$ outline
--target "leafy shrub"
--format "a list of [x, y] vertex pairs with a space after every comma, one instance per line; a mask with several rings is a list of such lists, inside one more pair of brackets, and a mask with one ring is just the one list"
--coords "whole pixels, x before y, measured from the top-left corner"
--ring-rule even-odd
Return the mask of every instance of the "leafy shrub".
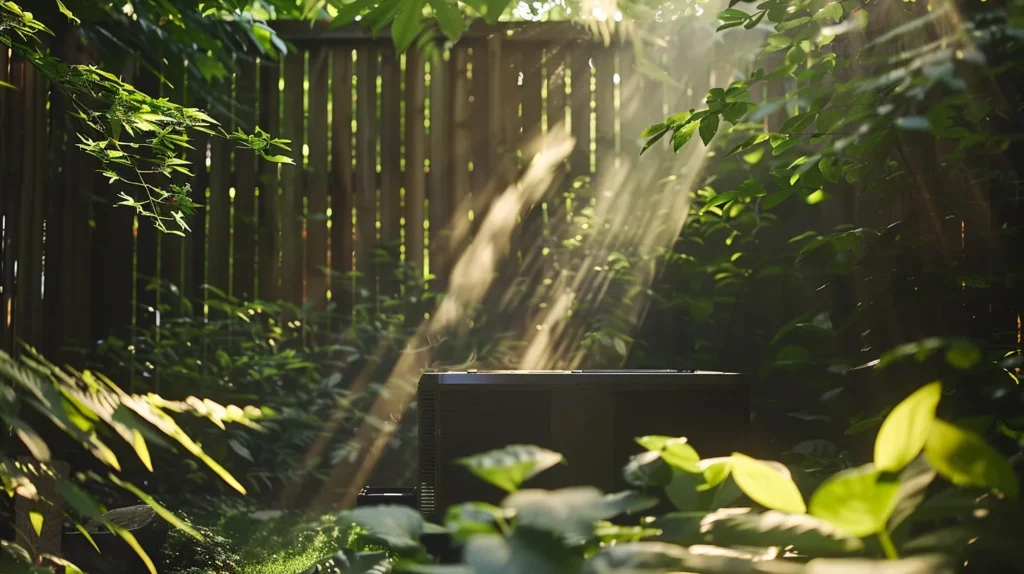
[[[0, 483], [9, 497], [21, 497], [35, 504], [30, 514], [37, 533], [44, 527], [44, 514], [39, 510], [58, 501], [45, 499], [45, 489], [36, 487], [44, 481], [53, 481], [56, 493], [63, 501], [76, 528], [88, 539], [87, 530], [79, 523], [83, 518], [96, 521], [130, 545], [154, 574], [155, 566], [132, 533], [109, 518], [104, 507], [88, 493], [98, 486], [114, 487], [150, 506], [163, 520], [193, 536], [199, 536], [191, 527], [160, 504], [147, 492], [132, 482], [123, 468], [131, 460], [116, 451], [127, 451], [151, 474], [155, 469], [150, 444], [170, 451], [173, 443], [209, 468], [226, 484], [244, 494], [245, 488], [181, 428], [172, 414], [186, 414], [206, 420], [223, 429], [229, 424], [258, 429], [259, 409], [253, 407], [223, 406], [210, 400], [191, 397], [182, 401], [172, 401], [155, 394], [128, 393], [97, 372], [62, 369], [50, 363], [32, 349], [27, 347], [18, 359], [0, 351], [0, 417], [24, 445], [30, 462], [10, 460], [6, 451], [0, 461]], [[66, 459], [79, 453], [83, 459], [72, 476], [59, 476], [50, 465], [52, 452], [49, 440], [64, 438], [77, 451], [60, 453]], [[59, 557], [39, 556], [12, 543], [4, 542], [5, 557], [20, 563], [64, 563]]]
[[[844, 572], [848, 571], [951, 572], [961, 563], [981, 563], [981, 570], [1018, 568], [1014, 538], [1008, 534], [1019, 513], [1019, 479], [1010, 463], [979, 435], [935, 416], [944, 388], [936, 381], [922, 387], [898, 404], [885, 419], [875, 439], [873, 461], [832, 475], [814, 487], [799, 487], [791, 470], [780, 463], [755, 459], [741, 454], [703, 460], [685, 438], [650, 436], [636, 440], [647, 451], [634, 457], [624, 472], [628, 481], [640, 490], [607, 495], [587, 486], [550, 491], [519, 488], [524, 479], [550, 466], [557, 455], [539, 448], [485, 453], [463, 461], [478, 477], [510, 492], [500, 507], [469, 502], [448, 509], [445, 528], [463, 546], [464, 566], [438, 566], [425, 563], [418, 539], [430, 527], [410, 509], [389, 506], [358, 509], [345, 514], [398, 556], [400, 570], [415, 572], [535, 573], [660, 572]], [[652, 495], [668, 497], [678, 511], [628, 524], [619, 516], [641, 513], [658, 502]]]

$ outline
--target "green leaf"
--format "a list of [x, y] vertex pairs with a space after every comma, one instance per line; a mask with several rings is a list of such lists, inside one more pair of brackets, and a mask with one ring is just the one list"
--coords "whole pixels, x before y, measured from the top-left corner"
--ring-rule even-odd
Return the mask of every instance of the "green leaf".
[[44, 524], [44, 516], [39, 512], [33, 510], [29, 512], [29, 516], [31, 524], [37, 536], [41, 536], [42, 528]]
[[735, 199], [738, 195], [738, 190], [730, 190], [717, 195], [709, 199], [701, 209], [702, 213], [707, 210], [718, 205], [724, 204]]
[[524, 481], [563, 461], [562, 455], [533, 445], [512, 445], [507, 447], [464, 458], [456, 461], [478, 477], [508, 492], [513, 492], [519, 488]]
[[827, 5], [821, 9], [813, 16], [812, 20], [816, 21], [823, 20], [835, 23], [841, 19], [843, 15], [843, 8], [840, 2], [834, 2]]
[[673, 133], [672, 142], [673, 150], [677, 152], [691, 139], [699, 124], [696, 122], [689, 122], [678, 129]]
[[383, 544], [393, 550], [401, 552], [414, 550], [419, 548], [419, 539], [425, 530], [425, 521], [419, 513], [412, 509], [404, 506], [390, 505], [377, 506], [356, 508], [343, 513], [342, 517], [366, 529], [369, 533], [370, 538]]
[[719, 116], [716, 114], [708, 114], [701, 119], [699, 129], [700, 136], [705, 145], [708, 145], [717, 132], [719, 124]]
[[731, 475], [742, 491], [755, 502], [767, 508], [794, 514], [802, 514], [808, 511], [799, 490], [789, 474], [764, 462], [735, 452], [732, 456], [731, 469]]
[[80, 20], [67, 8], [61, 0], [56, 0], [56, 3], [60, 12], [76, 25], [80, 24]]
[[884, 478], [881, 472], [873, 466], [869, 464], [839, 472], [828, 479], [817, 489], [811, 498], [810, 505], [810, 514], [827, 521], [854, 536], [863, 537], [877, 533], [884, 529], [898, 502], [897, 496], [899, 489], [898, 481]]
[[529, 489], [510, 494], [502, 504], [505, 509], [514, 510], [518, 527], [526, 527], [551, 533], [570, 544], [579, 544], [594, 537], [594, 526], [596, 522], [610, 519], [621, 514], [638, 512], [652, 507], [657, 503], [656, 499], [630, 491], [606, 495], [594, 487], [572, 487], [552, 491]]
[[923, 448], [928, 437], [942, 392], [942, 384], [937, 381], [921, 387], [897, 405], [884, 420], [876, 437], [874, 448], [874, 464], [880, 471], [898, 472], [918, 456]]
[[771, 209], [789, 198], [793, 194], [792, 190], [786, 189], [773, 192], [765, 196], [761, 203], [762, 209], [767, 210]]
[[730, 8], [719, 12], [716, 17], [719, 21], [726, 22], [742, 21], [747, 19], [750, 16], [744, 11]]
[[699, 479], [700, 475], [690, 473], [676, 468], [672, 468], [672, 480], [665, 487], [665, 493], [670, 502], [680, 511], [685, 511], [696, 510], [701, 483]]
[[463, 560], [470, 568], [466, 573], [479, 574], [561, 574], [579, 572], [581, 559], [578, 553], [566, 551], [564, 544], [546, 532], [527, 529], [516, 529], [512, 535], [507, 537], [499, 535], [481, 535], [471, 538], [464, 547]]
[[925, 457], [938, 473], [954, 484], [962, 486], [977, 486], [1000, 491], [1013, 500], [1019, 496], [1019, 487], [1016, 475], [1010, 463], [977, 434], [961, 429], [937, 418], [931, 426], [931, 430], [924, 447]]
[[658, 435], [639, 437], [636, 441], [640, 446], [654, 452], [658, 452], [665, 461], [670, 465], [692, 473], [700, 472], [698, 465], [700, 458], [696, 451], [687, 441], [685, 437], [676, 438]]
[[41, 462], [46, 462], [50, 460], [51, 454], [49, 447], [43, 438], [30, 426], [19, 418], [9, 417], [5, 420], [21, 441], [28, 448], [31, 455], [37, 460]]
[[672, 479], [672, 469], [657, 452], [649, 451], [631, 457], [623, 470], [623, 477], [629, 485], [640, 487], [666, 486]]
[[816, 128], [818, 132], [823, 134], [827, 133], [842, 121], [846, 113], [844, 110], [837, 108], [829, 108], [819, 112], [816, 119]]
[[[422, 11], [424, 3], [422, 0], [413, 0], [403, 7], [403, 8], [396, 18], [391, 31], [395, 47], [399, 52], [403, 52], [408, 49], [420, 32], [422, 24]], [[446, 0], [439, 0], [443, 2]]]
[[465, 23], [461, 14], [456, 6], [448, 0], [429, 0], [429, 4], [433, 10], [441, 30], [450, 41], [458, 41], [465, 28]]
[[642, 139], [650, 138], [658, 135], [663, 133], [668, 130], [670, 126], [665, 123], [659, 123], [648, 127], [641, 132], [640, 137]]
[[455, 540], [464, 542], [473, 535], [497, 533], [496, 522], [505, 519], [505, 512], [499, 507], [484, 503], [476, 502], [453, 505], [446, 510], [445, 528]]
[[807, 54], [799, 45], [795, 45], [787, 51], [785, 58], [785, 63], [791, 66], [798, 66], [802, 64], [806, 61]]
[[861, 558], [821, 558], [810, 561], [805, 570], [799, 570], [808, 574], [953, 574], [959, 571], [951, 556], [936, 554], [909, 557], [896, 560]]
[[98, 519], [104, 514], [104, 509], [98, 504], [76, 484], [66, 481], [59, 481], [56, 486], [57, 491], [65, 502], [75, 511], [81, 515], [93, 519]]
[[728, 105], [723, 112], [722, 116], [731, 123], [736, 124], [745, 116], [749, 107], [747, 103], [741, 102], [736, 102]]
[[760, 513], [751, 511], [737, 512], [731, 510], [709, 514], [701, 522], [701, 532], [717, 546], [793, 546], [797, 552], [810, 556], [839, 555], [863, 550], [863, 544], [860, 539], [850, 535], [826, 521], [804, 514], [790, 514], [774, 511]]
[[486, 21], [490, 23], [496, 23], [504, 11], [510, 0], [487, 0], [486, 2], [487, 10], [485, 16]]

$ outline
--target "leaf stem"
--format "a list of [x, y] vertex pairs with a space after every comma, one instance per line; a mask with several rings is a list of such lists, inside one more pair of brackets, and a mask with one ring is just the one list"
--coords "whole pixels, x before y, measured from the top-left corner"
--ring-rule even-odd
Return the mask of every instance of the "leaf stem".
[[897, 560], [900, 558], [895, 546], [887, 530], [883, 529], [879, 531], [877, 535], [887, 559], [892, 560]]

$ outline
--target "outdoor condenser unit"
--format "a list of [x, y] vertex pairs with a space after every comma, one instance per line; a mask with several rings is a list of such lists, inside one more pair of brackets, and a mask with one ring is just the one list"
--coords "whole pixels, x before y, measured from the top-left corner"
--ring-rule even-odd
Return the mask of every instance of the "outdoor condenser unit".
[[528, 487], [549, 488], [589, 485], [610, 492], [627, 488], [621, 470], [631, 456], [641, 451], [633, 438], [653, 434], [687, 437], [702, 457], [721, 456], [745, 450], [750, 418], [750, 388], [740, 375], [731, 373], [666, 371], [575, 371], [427, 372], [419, 380], [419, 469], [418, 506], [428, 520], [440, 521], [449, 505], [470, 501], [499, 503], [505, 493], [473, 476], [467, 469], [455, 463], [459, 458], [514, 444], [533, 444], [564, 454], [567, 463], [548, 470], [526, 483]]

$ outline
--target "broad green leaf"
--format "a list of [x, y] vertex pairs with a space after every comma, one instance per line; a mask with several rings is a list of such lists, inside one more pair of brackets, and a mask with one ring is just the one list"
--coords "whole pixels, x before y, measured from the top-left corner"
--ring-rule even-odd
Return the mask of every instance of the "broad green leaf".
[[931, 426], [930, 432], [924, 447], [925, 457], [938, 473], [954, 484], [962, 486], [977, 486], [999, 491], [1012, 499], [1017, 499], [1019, 492], [1019, 485], [1013, 469], [1009, 462], [977, 434], [961, 429], [937, 418]]
[[773, 192], [764, 197], [761, 204], [763, 210], [767, 210], [771, 209], [789, 198], [792, 194], [792, 190], [786, 189]]
[[903, 469], [899, 476], [899, 489], [897, 495], [897, 504], [887, 524], [887, 528], [892, 531], [899, 527], [903, 522], [915, 512], [926, 498], [927, 490], [934, 480], [936, 473], [933, 468], [929, 465], [924, 457], [918, 457]]
[[747, 103], [741, 102], [736, 102], [728, 105], [723, 112], [723, 117], [729, 122], [734, 124], [739, 123], [746, 114], [748, 110], [749, 106]]
[[700, 472], [698, 466], [700, 458], [696, 451], [687, 441], [685, 437], [678, 438], [656, 435], [637, 438], [637, 443], [650, 451], [658, 452], [669, 465], [694, 473]]
[[817, 116], [816, 121], [816, 130], [822, 134], [828, 133], [834, 127], [840, 123], [846, 114], [845, 110], [833, 107], [820, 111]]
[[672, 469], [658, 452], [650, 451], [633, 456], [623, 469], [623, 477], [628, 484], [639, 487], [651, 487], [667, 485], [671, 481], [672, 475]]
[[741, 10], [729, 8], [720, 12], [716, 16], [719, 21], [725, 22], [729, 22], [746, 20], [749, 16], [747, 13]]
[[[714, 555], [692, 553], [680, 546], [661, 542], [640, 541], [624, 543], [605, 548], [587, 559], [580, 574], [663, 574], [681, 572], [699, 572], [713, 574], [752, 572], [759, 569], [751, 567], [751, 562], [761, 559], [764, 555], [755, 555], [748, 552], [721, 549]], [[781, 574], [802, 571], [787, 569], [772, 569]], [[516, 573], [529, 571], [516, 569]]]
[[44, 524], [44, 516], [40, 512], [36, 511], [30, 511], [29, 516], [31, 524], [37, 536], [41, 536], [42, 529]]
[[595, 522], [613, 518], [622, 514], [638, 512], [653, 507], [658, 500], [629, 491], [606, 495], [594, 487], [572, 487], [552, 491], [529, 489], [510, 494], [502, 503], [503, 507], [515, 512], [517, 526], [526, 527], [551, 533], [570, 544], [580, 544], [593, 537]]
[[719, 124], [719, 116], [716, 114], [708, 114], [701, 119], [699, 129], [700, 136], [705, 145], [708, 145], [717, 132]]
[[426, 523], [419, 513], [412, 509], [404, 506], [387, 505], [356, 508], [343, 513], [341, 517], [366, 529], [369, 533], [369, 537], [398, 552], [409, 551], [419, 548], [419, 539], [424, 532]]
[[562, 455], [533, 445], [512, 445], [507, 447], [460, 459], [458, 463], [467, 468], [478, 477], [508, 492], [513, 492], [519, 488], [524, 481], [563, 461]]
[[734, 190], [730, 190], [717, 195], [709, 199], [701, 209], [702, 212], [712, 207], [724, 204], [735, 199], [738, 195], [738, 191]]
[[485, 503], [473, 502], [451, 506], [446, 510], [445, 528], [455, 540], [462, 542], [475, 535], [497, 533], [496, 523], [500, 520], [504, 520], [506, 513], [502, 508]]
[[93, 519], [99, 519], [105, 511], [102, 506], [98, 504], [76, 484], [66, 481], [58, 481], [56, 489], [66, 503], [75, 511], [81, 515]]
[[935, 412], [942, 393], [942, 384], [937, 381], [920, 388], [898, 404], [890, 413], [883, 422], [876, 437], [874, 448], [874, 464], [881, 471], [898, 472], [918, 456], [923, 449], [935, 417]]
[[134, 484], [120, 480], [117, 476], [110, 474], [109, 479], [118, 486], [132, 493], [156, 512], [163, 519], [176, 528], [185, 532], [197, 540], [203, 540], [202, 536], [186, 522], [179, 518], [156, 501], [152, 496], [138, 488]]
[[898, 502], [899, 483], [895, 480], [884, 478], [881, 472], [869, 464], [839, 472], [828, 479], [815, 491], [811, 498], [810, 505], [810, 514], [827, 521], [854, 536], [863, 537], [877, 533], [884, 529]]
[[490, 23], [496, 23], [504, 11], [510, 0], [486, 0], [486, 4], [487, 8], [485, 16], [486, 21]]
[[670, 126], [665, 123], [659, 123], [648, 127], [641, 132], [640, 137], [642, 139], [650, 138], [664, 133]]
[[689, 122], [678, 129], [673, 133], [672, 142], [673, 150], [677, 152], [691, 139], [698, 127], [698, 122]]
[[442, 31], [448, 39], [454, 42], [459, 39], [465, 28], [465, 23], [462, 16], [455, 4], [449, 0], [429, 0], [430, 5]]
[[833, 23], [837, 22], [843, 17], [843, 8], [840, 2], [834, 2], [827, 5], [821, 9], [811, 18], [816, 21], [822, 20], [829, 21]]
[[784, 473], [763, 461], [757, 460], [738, 453], [733, 453], [731, 464], [731, 475], [742, 491], [753, 500], [764, 507], [793, 514], [802, 514], [808, 511], [798, 488], [788, 473]]
[[716, 487], [724, 482], [728, 477], [731, 471], [731, 467], [732, 459], [729, 457], [719, 457], [700, 460], [699, 467], [704, 476], [705, 484], [701, 486], [701, 490], [705, 490]]
[[464, 547], [463, 560], [470, 568], [466, 574], [561, 574], [579, 572], [581, 559], [577, 552], [567, 552], [563, 543], [549, 533], [527, 529], [516, 529], [510, 537], [498, 535], [481, 535], [471, 538]]
[[698, 497], [700, 492], [699, 488], [702, 482], [700, 475], [687, 472], [674, 467], [672, 471], [672, 478], [668, 485], [665, 486], [665, 494], [671, 503], [680, 511], [689, 511], [697, 509]]
[[937, 554], [927, 554], [894, 560], [862, 558], [822, 558], [811, 560], [804, 569], [799, 571], [803, 574], [953, 574], [959, 571], [953, 557]]
[[776, 511], [759, 512], [748, 511], [743, 512], [723, 511], [708, 514], [701, 522], [701, 532], [718, 546], [792, 546], [800, 553], [810, 556], [838, 555], [860, 551], [864, 547], [859, 538], [850, 535], [828, 522], [806, 514], [788, 514]]
[[424, 4], [422, 0], [412, 0], [404, 7], [395, 19], [392, 29], [392, 36], [396, 49], [400, 52], [407, 50], [421, 30], [422, 22], [422, 9]]

